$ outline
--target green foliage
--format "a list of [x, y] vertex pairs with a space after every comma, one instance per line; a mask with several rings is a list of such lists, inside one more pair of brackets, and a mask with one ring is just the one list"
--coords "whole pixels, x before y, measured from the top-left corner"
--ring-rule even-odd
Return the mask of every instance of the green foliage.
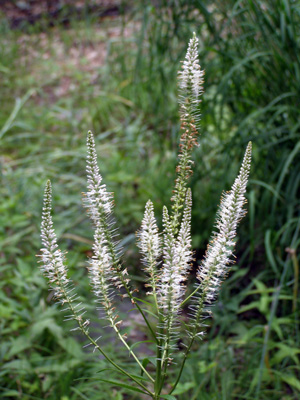
[[[151, 195], [158, 208], [171, 196], [164, 189], [170, 186], [176, 161], [178, 129], [175, 77], [188, 38], [194, 30], [201, 41], [200, 57], [202, 66], [206, 71], [206, 90], [203, 106], [201, 147], [196, 151], [195, 158], [201, 160], [201, 169], [195, 171], [192, 181], [194, 194], [193, 237], [197, 255], [203, 252], [199, 245], [207, 241], [213, 223], [214, 207], [224, 186], [228, 187], [236, 172], [241, 149], [250, 138], [254, 147], [248, 209], [248, 222], [241, 226], [239, 248], [243, 249], [229, 279], [225, 282], [210, 330], [209, 343], [202, 346], [201, 365], [196, 345], [183, 379], [178, 399], [255, 399], [258, 379], [256, 372], [259, 368], [267, 330], [270, 334], [266, 343], [261, 387], [257, 399], [296, 400], [299, 396], [299, 366], [296, 359], [299, 346], [299, 297], [296, 290], [299, 279], [299, 235], [295, 241], [292, 253], [285, 253], [295, 235], [299, 218], [299, 53], [299, 6], [297, 1], [282, 0], [223, 2], [163, 0], [157, 8], [147, 2], [137, 2], [123, 20], [98, 22], [94, 16], [87, 16], [85, 21], [70, 21], [69, 29], [64, 29], [58, 20], [53, 29], [30, 26], [25, 31], [9, 29], [7, 22], [1, 20], [0, 65], [1, 95], [0, 121], [1, 141], [0, 233], [1, 283], [1, 359], [0, 386], [5, 398], [50, 398], [57, 399], [106, 398], [123, 399], [122, 390], [111, 392], [104, 383], [74, 379], [95, 376], [91, 359], [86, 353], [70, 354], [62, 344], [68, 338], [59, 336], [61, 320], [55, 307], [42, 300], [48, 295], [36, 269], [35, 253], [39, 247], [38, 231], [41, 199], [40, 190], [47, 178], [61, 176], [55, 185], [56, 223], [60, 237], [66, 239], [72, 278], [84, 286], [86, 281], [83, 260], [90, 246], [89, 226], [77, 195], [84, 187], [85, 132], [90, 128], [96, 133], [97, 150], [102, 160], [101, 170], [116, 198], [119, 225], [123, 227], [127, 257], [136, 265], [136, 257], [130, 244], [133, 238], [129, 233], [135, 231], [142, 216], [143, 206]], [[105, 62], [95, 64], [89, 69], [90, 61], [83, 49], [100, 48], [105, 40], [108, 44]], [[271, 309], [288, 254], [290, 258], [274, 316], [270, 322]], [[32, 336], [32, 330], [42, 313], [54, 329], [35, 328], [38, 336]], [[106, 29], [120, 27], [123, 22], [124, 36], [107, 38]], [[74, 49], [82, 49], [78, 64], [69, 56]], [[67, 365], [75, 365], [62, 374], [57, 371]], [[62, 91], [69, 81], [74, 85]], [[38, 372], [42, 366], [50, 370]], [[71, 216], [82, 215], [77, 221]]]

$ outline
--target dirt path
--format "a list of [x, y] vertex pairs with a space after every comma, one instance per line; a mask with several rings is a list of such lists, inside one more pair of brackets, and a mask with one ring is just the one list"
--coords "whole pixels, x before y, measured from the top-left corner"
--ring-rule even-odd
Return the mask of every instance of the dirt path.
[[58, 18], [62, 24], [67, 24], [75, 17], [79, 17], [91, 13], [95, 16], [101, 17], [110, 16], [116, 16], [120, 14], [122, 4], [121, 0], [94, 0], [90, 1], [82, 0], [25, 0], [22, 1], [2, 0], [0, 4], [0, 16], [2, 14], [9, 22], [11, 28], [18, 28], [24, 26], [25, 23], [34, 24], [42, 19], [44, 24], [46, 22], [49, 26], [53, 25]]

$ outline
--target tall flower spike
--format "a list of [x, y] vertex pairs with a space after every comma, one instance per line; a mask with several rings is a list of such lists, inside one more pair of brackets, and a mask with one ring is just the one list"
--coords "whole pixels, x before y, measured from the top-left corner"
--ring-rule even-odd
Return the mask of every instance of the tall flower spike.
[[183, 289], [181, 284], [182, 278], [180, 271], [179, 257], [176, 244], [176, 240], [172, 230], [171, 221], [166, 207], [164, 207], [163, 212], [164, 237], [163, 256], [163, 261], [158, 288], [158, 303], [161, 315], [162, 324], [159, 328], [162, 333], [160, 338], [162, 342], [162, 364], [168, 359], [176, 338], [177, 330], [177, 317], [179, 310], [180, 300], [183, 293]]
[[154, 210], [153, 203], [149, 200], [146, 204], [145, 211], [140, 230], [137, 234], [138, 239], [139, 239], [137, 244], [141, 251], [144, 268], [147, 273], [149, 277], [149, 283], [146, 284], [147, 286], [152, 288], [152, 292], [147, 293], [149, 294], [153, 294], [156, 302], [157, 280], [157, 275], [158, 273], [157, 268], [158, 264], [158, 260], [161, 254], [161, 242], [154, 214]]
[[172, 347], [172, 343], [176, 337], [181, 302], [186, 288], [183, 284], [187, 278], [187, 274], [192, 258], [191, 233], [191, 210], [192, 202], [190, 189], [188, 189], [186, 194], [185, 207], [183, 218], [177, 239], [175, 239], [172, 229], [171, 223], [166, 207], [163, 212], [164, 232], [163, 264], [160, 277], [159, 288], [159, 305], [161, 309], [162, 319], [163, 323], [161, 327], [164, 332], [162, 337], [163, 343], [162, 347], [163, 351], [163, 355], [162, 359], [169, 357]]
[[[209, 306], [215, 299], [219, 291], [222, 279], [226, 277], [229, 268], [228, 265], [232, 263], [233, 250], [235, 245], [234, 240], [238, 223], [245, 214], [243, 207], [246, 201], [245, 197], [246, 187], [250, 170], [252, 145], [249, 141], [239, 173], [230, 191], [223, 195], [217, 216], [216, 226], [218, 230], [214, 235], [209, 246], [204, 260], [197, 273], [197, 278], [199, 282], [197, 286], [199, 290], [194, 299], [192, 307], [194, 318], [192, 325], [193, 329], [192, 335], [197, 336], [196, 329], [200, 325], [203, 318], [203, 314], [210, 314]], [[204, 334], [201, 331], [199, 335]]]
[[186, 280], [188, 271], [192, 260], [193, 255], [192, 250], [191, 225], [191, 219], [192, 197], [192, 193], [189, 187], [186, 194], [185, 207], [182, 221], [179, 233], [177, 238], [176, 245], [176, 251], [178, 255], [178, 260], [179, 270], [182, 278], [182, 282]]
[[51, 215], [52, 203], [52, 192], [51, 183], [48, 179], [44, 194], [44, 200], [42, 216], [41, 231], [41, 238], [43, 247], [41, 250], [41, 269], [43, 273], [48, 279], [54, 291], [54, 294], [59, 303], [68, 305], [65, 310], [69, 310], [71, 314], [66, 317], [68, 319], [77, 319], [80, 325], [86, 324], [84, 326], [85, 328], [88, 324], [88, 320], [84, 321], [83, 322], [82, 317], [85, 312], [84, 307], [80, 308], [80, 304], [74, 304], [77, 302], [78, 298], [70, 281], [67, 276], [67, 270], [63, 253], [58, 249], [57, 238], [53, 227], [53, 223]]
[[189, 43], [185, 59], [183, 62], [182, 69], [178, 74], [179, 86], [179, 94], [180, 112], [181, 128], [183, 132], [180, 139], [179, 163], [176, 169], [177, 175], [173, 192], [172, 201], [173, 201], [171, 218], [172, 224], [172, 229], [175, 235], [178, 233], [178, 228], [180, 224], [185, 200], [188, 180], [192, 172], [192, 166], [193, 162], [191, 158], [192, 150], [197, 144], [198, 131], [197, 124], [200, 118], [198, 107], [200, 101], [199, 97], [203, 92], [203, 83], [204, 71], [202, 71], [198, 62], [198, 40], [195, 33]]
[[[84, 199], [83, 198], [84, 206], [88, 209], [88, 213], [95, 226], [96, 230], [100, 229], [105, 238], [106, 248], [109, 256], [110, 264], [110, 279], [118, 289], [124, 286], [129, 291], [127, 287], [129, 281], [125, 276], [128, 274], [126, 269], [122, 270], [120, 262], [120, 251], [118, 251], [114, 238], [116, 235], [116, 230], [112, 229], [113, 222], [112, 218], [113, 204], [113, 197], [112, 193], [108, 192], [105, 184], [102, 183], [102, 177], [100, 174], [97, 160], [97, 156], [93, 134], [89, 130], [87, 137], [87, 188], [88, 190]], [[98, 240], [98, 244], [102, 241]]]

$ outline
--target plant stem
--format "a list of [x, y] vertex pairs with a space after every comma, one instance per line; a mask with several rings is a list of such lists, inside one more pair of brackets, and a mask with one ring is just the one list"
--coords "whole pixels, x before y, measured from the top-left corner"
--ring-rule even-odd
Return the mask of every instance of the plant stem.
[[138, 301], [139, 299], [136, 298], [131, 296], [131, 298], [138, 310], [141, 314], [145, 322], [146, 323], [149, 330], [154, 339], [157, 344], [159, 343], [159, 341], [156, 336], [156, 335], [151, 326], [148, 320], [143, 311], [140, 307], [136, 300]]
[[82, 331], [85, 335], [90, 341], [100, 352], [106, 359], [108, 361], [117, 369], [125, 375], [131, 379], [138, 385], [144, 389], [150, 396], [153, 396], [153, 393], [152, 393], [141, 383], [119, 366], [108, 356], [106, 354], [100, 347], [90, 336], [87, 332]]
[[[161, 342], [162, 341], [158, 340], [156, 350], [156, 370], [155, 389], [155, 394], [158, 396], [160, 392], [161, 388], [161, 370], [162, 366], [161, 353]], [[162, 324], [161, 318], [161, 314], [159, 314], [159, 324], [158, 322], [160, 337], [162, 333], [161, 322]]]
[[144, 389], [150, 396], [154, 395], [140, 382], [115, 363], [101, 348], [91, 337], [88, 332], [83, 325], [82, 320], [80, 314], [79, 316], [73, 306], [72, 302], [65, 289], [63, 285], [59, 280], [60, 286], [61, 284], [61, 289], [66, 300], [74, 317], [74, 318], [77, 322], [79, 327], [82, 332], [95, 347], [105, 358], [108, 362], [109, 362], [118, 370], [125, 375], [131, 379], [138, 385]]
[[119, 331], [120, 330], [116, 330], [117, 333], [119, 338], [124, 345], [140, 367], [143, 372], [147, 375], [150, 380], [154, 383], [154, 379], [152, 377], [143, 366], [138, 359], [135, 354], [131, 349]]
[[193, 296], [199, 291], [200, 287], [200, 284], [190, 295], [183, 300], [179, 307], [182, 308], [189, 300]]
[[189, 345], [184, 355], [184, 359], [183, 359], [179, 373], [177, 378], [173, 386], [173, 387], [169, 393], [170, 395], [174, 391], [181, 377], [184, 366], [189, 352], [191, 348], [194, 341], [194, 336], [191, 340]]

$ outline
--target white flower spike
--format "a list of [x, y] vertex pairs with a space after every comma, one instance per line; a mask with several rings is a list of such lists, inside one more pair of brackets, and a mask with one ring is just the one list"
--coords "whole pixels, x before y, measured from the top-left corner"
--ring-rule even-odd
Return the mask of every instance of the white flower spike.
[[233, 251], [235, 244], [236, 229], [239, 222], [245, 214], [243, 207], [246, 201], [245, 196], [246, 188], [250, 171], [252, 143], [249, 141], [239, 173], [230, 191], [223, 195], [217, 216], [216, 225], [218, 232], [215, 233], [208, 248], [205, 258], [200, 267], [197, 273], [197, 278], [199, 282], [197, 286], [198, 290], [192, 307], [194, 315], [194, 319], [192, 325], [195, 331], [201, 323], [201, 318], [203, 318], [203, 313], [208, 310], [205, 306], [209, 306], [215, 299], [220, 289], [221, 281], [226, 277], [229, 267], [232, 262]]
[[144, 269], [147, 273], [149, 277], [149, 283], [145, 284], [153, 290], [147, 294], [154, 294], [156, 302], [156, 288], [158, 271], [157, 270], [159, 257], [161, 256], [161, 241], [158, 230], [154, 214], [154, 210], [153, 203], [149, 200], [146, 205], [145, 209], [144, 218], [143, 218], [140, 231], [138, 231], [137, 236], [139, 240], [137, 244], [140, 249], [142, 256], [142, 260], [144, 265]]
[[198, 61], [198, 50], [199, 42], [194, 32], [193, 37], [190, 39], [189, 44], [185, 58], [182, 65], [182, 70], [178, 74], [179, 86], [181, 90], [180, 95], [181, 95], [180, 99], [183, 104], [188, 98], [192, 103], [197, 104], [200, 102], [199, 97], [203, 92], [204, 72], [201, 68]]
[[[230, 191], [223, 195], [217, 216], [216, 229], [203, 261], [197, 271], [196, 275], [197, 283], [194, 291], [186, 297], [187, 279], [193, 257], [191, 230], [192, 193], [188, 185], [189, 178], [192, 173], [192, 150], [198, 143], [199, 102], [203, 89], [203, 74], [198, 61], [198, 40], [194, 34], [189, 43], [185, 59], [179, 74], [179, 96], [181, 129], [180, 148], [170, 214], [167, 207], [163, 206], [163, 231], [160, 235], [156, 221], [152, 201], [147, 202], [141, 227], [137, 234], [138, 244], [147, 278], [145, 286], [149, 288], [148, 294], [152, 296], [153, 302], [135, 297], [131, 286], [128, 271], [122, 266], [119, 249], [115, 242], [116, 230], [112, 228], [113, 196], [106, 188], [99, 170], [94, 137], [92, 133], [88, 131], [87, 142], [87, 192], [84, 199], [84, 204], [93, 223], [94, 231], [93, 255], [89, 260], [89, 275], [91, 286], [102, 314], [134, 360], [142, 374], [131, 374], [111, 359], [97, 343], [101, 336], [94, 340], [89, 333], [90, 319], [82, 319], [85, 311], [78, 299], [71, 281], [68, 277], [63, 253], [59, 250], [51, 216], [51, 184], [48, 180], [45, 190], [41, 229], [42, 248], [41, 253], [42, 271], [48, 279], [57, 299], [70, 313], [66, 319], [76, 319], [79, 328], [91, 345], [101, 353], [112, 367], [135, 384], [134, 390], [150, 396], [154, 400], [164, 397], [162, 390], [168, 375], [167, 370], [176, 349], [181, 325], [188, 329], [187, 342], [178, 375], [169, 392], [169, 397], [178, 384], [188, 355], [195, 339], [204, 337], [204, 321], [211, 313], [211, 305], [218, 295], [222, 281], [227, 275], [232, 260], [238, 223], [245, 214], [243, 207], [251, 160], [251, 141], [248, 145], [239, 173]], [[134, 306], [134, 311], [139, 311], [147, 326], [156, 352], [156, 362], [155, 379], [152, 375], [153, 368], [138, 359], [131, 344], [127, 342], [126, 334], [121, 332], [121, 321], [116, 310], [115, 298], [116, 288], [121, 291], [121, 298], [129, 297]], [[186, 316], [182, 311], [189, 299], [192, 312], [189, 321], [185, 323]], [[121, 383], [122, 387], [130, 387]]]
[[[70, 311], [70, 315], [65, 316], [67, 320], [72, 319], [76, 319], [81, 324], [85, 323], [85, 327], [88, 325], [82, 318], [86, 311], [84, 307], [78, 301], [78, 297], [71, 282], [67, 276], [67, 268], [65, 264], [65, 257], [58, 247], [56, 234], [53, 227], [53, 223], [51, 215], [52, 203], [52, 190], [51, 183], [48, 179], [44, 194], [44, 199], [41, 229], [41, 238], [43, 247], [41, 249], [41, 270], [48, 279], [51, 286], [54, 291], [54, 295], [58, 302], [66, 306], [65, 311]], [[85, 328], [86, 331], [89, 329]]]

